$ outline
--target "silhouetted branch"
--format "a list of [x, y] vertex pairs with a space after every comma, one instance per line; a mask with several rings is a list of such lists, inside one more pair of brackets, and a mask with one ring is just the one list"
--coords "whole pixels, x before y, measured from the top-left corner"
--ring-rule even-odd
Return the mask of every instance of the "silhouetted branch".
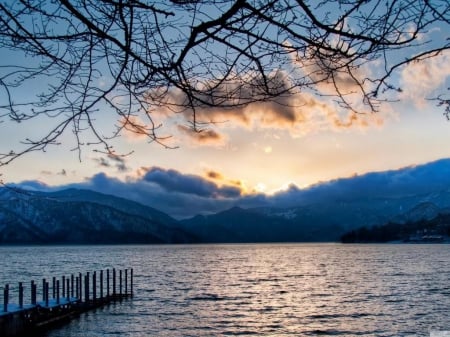
[[[260, 102], [276, 102], [281, 97], [307, 92], [322, 96], [333, 96], [340, 108], [356, 113], [377, 111], [381, 102], [389, 99], [387, 92], [401, 89], [388, 82], [399, 69], [411, 63], [435, 56], [449, 49], [449, 40], [433, 41], [425, 39], [430, 29], [450, 30], [450, 4], [446, 1], [355, 0], [318, 2], [297, 0], [220, 0], [164, 1], [124, 0], [38, 0], [12, 1], [0, 0], [0, 48], [5, 51], [0, 63], [0, 121], [30, 125], [46, 119], [50, 120], [45, 129], [41, 126], [22, 145], [0, 155], [0, 167], [30, 151], [45, 151], [49, 146], [58, 145], [63, 134], [71, 132], [77, 144], [74, 149], [80, 153], [83, 147], [93, 145], [97, 151], [117, 156], [110, 141], [126, 130], [145, 136], [151, 142], [156, 142], [168, 147], [161, 123], [155, 121], [155, 116], [164, 112], [182, 116], [193, 131], [202, 131], [208, 123], [217, 122], [204, 111], [209, 108], [228, 110]], [[107, 126], [99, 122], [98, 115], [108, 113], [117, 121]], [[440, 104], [445, 107], [448, 118], [448, 100], [441, 99]]]

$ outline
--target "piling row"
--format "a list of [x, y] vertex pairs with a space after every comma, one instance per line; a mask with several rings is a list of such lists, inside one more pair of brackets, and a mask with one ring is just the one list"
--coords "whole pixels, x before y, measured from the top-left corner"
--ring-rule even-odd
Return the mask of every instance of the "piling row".
[[24, 296], [25, 288], [22, 282], [18, 282], [18, 301], [10, 304], [11, 290], [10, 285], [6, 284], [3, 290], [3, 304], [0, 313], [0, 336], [15, 336], [31, 330], [37, 327], [43, 327], [65, 318], [73, 317], [82, 312], [96, 308], [111, 302], [133, 296], [133, 269], [121, 270], [117, 273], [115, 268], [92, 273], [64, 276], [60, 278], [53, 277], [49, 280], [42, 278], [41, 296], [38, 296], [38, 287], [33, 279], [30, 283], [30, 304], [24, 304]]

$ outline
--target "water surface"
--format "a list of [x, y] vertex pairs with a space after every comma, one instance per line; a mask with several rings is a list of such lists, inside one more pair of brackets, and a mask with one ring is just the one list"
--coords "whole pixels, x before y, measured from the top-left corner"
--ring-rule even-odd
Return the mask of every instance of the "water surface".
[[450, 330], [450, 250], [448, 245], [351, 245], [329, 244], [259, 244], [255, 245], [178, 245], [156, 246], [79, 246], [57, 247], [0, 247], [0, 286], [9, 281], [13, 293], [18, 281], [29, 282], [32, 278], [38, 281], [45, 277], [58, 276], [110, 268], [134, 267], [135, 297], [83, 315], [70, 323], [46, 333], [46, 337], [105, 336], [296, 336], [428, 336], [431, 330]]

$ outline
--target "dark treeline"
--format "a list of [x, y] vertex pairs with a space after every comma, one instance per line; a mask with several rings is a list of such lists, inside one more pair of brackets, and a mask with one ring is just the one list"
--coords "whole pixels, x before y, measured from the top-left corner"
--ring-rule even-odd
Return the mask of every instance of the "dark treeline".
[[402, 241], [406, 242], [410, 241], [419, 240], [423, 237], [430, 236], [450, 236], [450, 214], [440, 214], [431, 220], [421, 220], [413, 222], [409, 222], [402, 224], [393, 222], [389, 222], [385, 224], [371, 227], [364, 226], [345, 233], [341, 236], [341, 242], [346, 243], [380, 243], [392, 241]]

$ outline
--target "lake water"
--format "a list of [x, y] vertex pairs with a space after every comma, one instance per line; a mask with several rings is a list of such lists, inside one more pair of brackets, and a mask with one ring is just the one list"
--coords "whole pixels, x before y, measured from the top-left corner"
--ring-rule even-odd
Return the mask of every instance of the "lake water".
[[450, 245], [351, 245], [329, 244], [260, 244], [254, 245], [206, 245], [22, 247], [0, 247], [0, 286], [8, 282], [14, 290], [18, 281], [28, 282], [32, 279], [39, 281], [44, 277], [59, 276], [108, 268], [134, 267], [135, 297], [85, 314], [69, 323], [46, 333], [47, 337], [142, 336], [327, 336], [429, 336], [431, 330], [450, 330]]

